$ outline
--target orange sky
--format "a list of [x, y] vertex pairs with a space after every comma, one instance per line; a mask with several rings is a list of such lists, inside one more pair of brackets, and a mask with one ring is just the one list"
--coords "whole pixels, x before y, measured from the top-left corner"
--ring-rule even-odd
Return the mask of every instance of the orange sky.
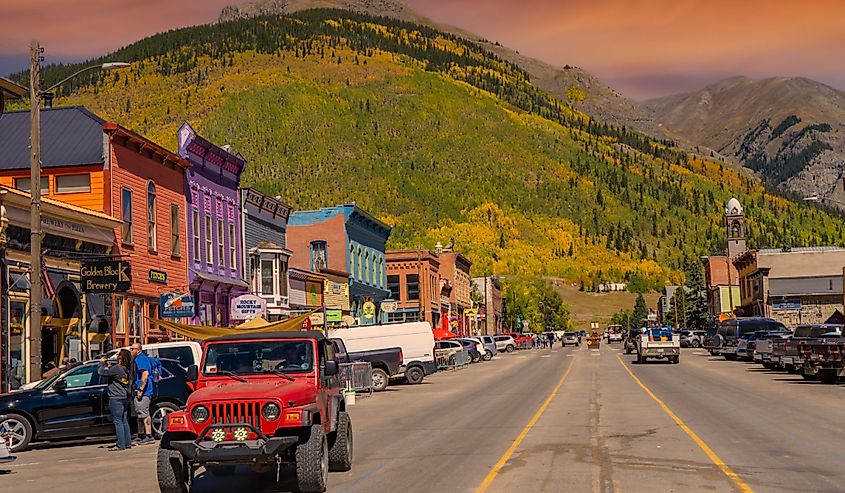
[[[640, 98], [699, 88], [706, 83], [732, 75], [759, 77], [781, 75], [810, 77], [845, 90], [845, 55], [845, 0], [806, 0], [802, 2], [775, 0], [405, 0], [417, 10], [435, 20], [456, 25], [550, 63], [575, 65], [589, 70], [628, 96]], [[45, 45], [47, 63], [97, 56], [156, 32], [215, 19], [222, 7], [234, 0], [19, 0], [4, 2], [0, 10], [0, 75], [25, 68], [29, 40], [36, 37]]]

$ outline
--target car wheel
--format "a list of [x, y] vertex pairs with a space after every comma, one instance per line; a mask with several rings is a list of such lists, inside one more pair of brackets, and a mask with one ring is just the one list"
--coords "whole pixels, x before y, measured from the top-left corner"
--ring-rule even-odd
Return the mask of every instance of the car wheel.
[[485, 361], [489, 361], [492, 360], [493, 356], [492, 352], [488, 350], [487, 351], [486, 350], [482, 359]]
[[379, 368], [372, 368], [372, 378], [373, 390], [377, 392], [383, 391], [388, 387], [389, 381], [389, 377], [387, 373], [383, 370]]
[[425, 375], [424, 371], [418, 367], [412, 367], [407, 370], [405, 374], [406, 379], [409, 384], [417, 384], [421, 383], [424, 379]]
[[673, 364], [679, 364], [679, 361], [680, 357], [675, 355], [672, 361]]
[[809, 381], [813, 381], [817, 380], [817, 375], [813, 374], [808, 374], [801, 370], [800, 373], [803, 379]]
[[14, 414], [9, 414], [0, 421], [0, 436], [10, 436], [10, 452], [17, 452], [25, 450], [32, 439], [33, 433], [32, 427], [28, 420], [22, 416]]
[[156, 438], [159, 439], [163, 436], [166, 431], [167, 425], [167, 417], [171, 412], [178, 411], [179, 407], [172, 403], [168, 402], [162, 402], [155, 405], [152, 413], [151, 414], [153, 431]]
[[329, 462], [327, 442], [321, 424], [314, 424], [310, 428], [307, 441], [298, 445], [295, 453], [296, 477], [299, 490], [303, 493], [322, 493], [326, 491]]
[[637, 360], [636, 360], [638, 364], [643, 364], [645, 360], [645, 358], [641, 355], [638, 352], [637, 356]]
[[350, 470], [352, 466], [353, 452], [353, 438], [351, 421], [347, 412], [340, 412], [336, 431], [330, 434], [329, 445], [329, 467], [331, 471], [338, 472], [345, 472]]
[[794, 365], [790, 364], [789, 364], [785, 366], [786, 371], [791, 374], [795, 374], [799, 373], [799, 368]]
[[515, 349], [514, 345], [508, 344], [506, 347], [506, 352], [511, 353], [515, 350]]
[[190, 489], [190, 472], [182, 456], [178, 451], [159, 448], [157, 454], [157, 463], [156, 465], [159, 488], [162, 493], [187, 493]]
[[691, 347], [694, 348], [698, 348], [702, 345], [701, 344], [697, 339], [694, 339], [691, 343]]

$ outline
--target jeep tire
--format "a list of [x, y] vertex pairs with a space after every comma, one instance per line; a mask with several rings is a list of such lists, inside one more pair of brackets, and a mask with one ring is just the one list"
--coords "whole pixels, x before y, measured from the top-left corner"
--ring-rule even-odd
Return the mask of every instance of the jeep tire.
[[157, 452], [157, 477], [160, 490], [163, 493], [187, 493], [190, 489], [190, 474], [189, 469], [180, 453], [174, 450], [159, 448]]
[[409, 384], [420, 384], [424, 380], [425, 374], [421, 367], [414, 366], [406, 370], [405, 375], [406, 379]]
[[372, 378], [373, 390], [376, 392], [384, 391], [388, 387], [389, 383], [389, 375], [385, 371], [380, 368], [372, 368]]
[[301, 493], [322, 493], [326, 491], [329, 462], [327, 441], [321, 424], [313, 424], [307, 432], [306, 441], [300, 443], [296, 448], [295, 454], [296, 476], [298, 486]]
[[345, 412], [341, 411], [339, 414], [336, 431], [329, 434], [329, 470], [335, 472], [345, 472], [350, 470], [352, 466], [353, 450], [353, 442], [352, 425], [349, 415]]

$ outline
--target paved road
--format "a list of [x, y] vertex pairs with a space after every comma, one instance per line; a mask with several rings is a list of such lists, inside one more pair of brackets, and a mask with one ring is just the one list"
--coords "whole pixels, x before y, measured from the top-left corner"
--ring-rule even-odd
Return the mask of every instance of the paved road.
[[[638, 366], [614, 347], [605, 346], [599, 351], [569, 348], [504, 355], [461, 371], [436, 374], [420, 386], [399, 386], [371, 398], [360, 399], [351, 412], [355, 431], [355, 462], [352, 472], [330, 474], [329, 492], [423, 492], [694, 491], [842, 491], [845, 484], [845, 453], [842, 449], [845, 388], [804, 382], [800, 377], [765, 371], [760, 366], [716, 359], [700, 351], [685, 351], [680, 366], [657, 362]], [[155, 491], [154, 446], [137, 447], [129, 452], [107, 453], [99, 443], [66, 446], [48, 446], [22, 453], [7, 475], [0, 476], [0, 484], [18, 493], [55, 489], [66, 493], [90, 492], [92, 488], [145, 492]], [[241, 470], [235, 477], [220, 479], [204, 474], [198, 478], [194, 492], [289, 491], [290, 483], [276, 489]]]

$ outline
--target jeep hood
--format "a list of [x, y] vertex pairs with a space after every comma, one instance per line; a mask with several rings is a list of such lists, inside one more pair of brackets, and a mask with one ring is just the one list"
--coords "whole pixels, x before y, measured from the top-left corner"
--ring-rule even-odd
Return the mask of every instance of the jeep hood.
[[216, 381], [208, 384], [192, 393], [189, 398], [190, 403], [217, 401], [278, 399], [284, 404], [291, 400], [295, 401], [297, 405], [305, 401], [313, 403], [316, 398], [316, 388], [314, 384], [304, 379], [299, 379], [292, 381], [281, 378], [244, 382], [234, 381], [228, 382]]

